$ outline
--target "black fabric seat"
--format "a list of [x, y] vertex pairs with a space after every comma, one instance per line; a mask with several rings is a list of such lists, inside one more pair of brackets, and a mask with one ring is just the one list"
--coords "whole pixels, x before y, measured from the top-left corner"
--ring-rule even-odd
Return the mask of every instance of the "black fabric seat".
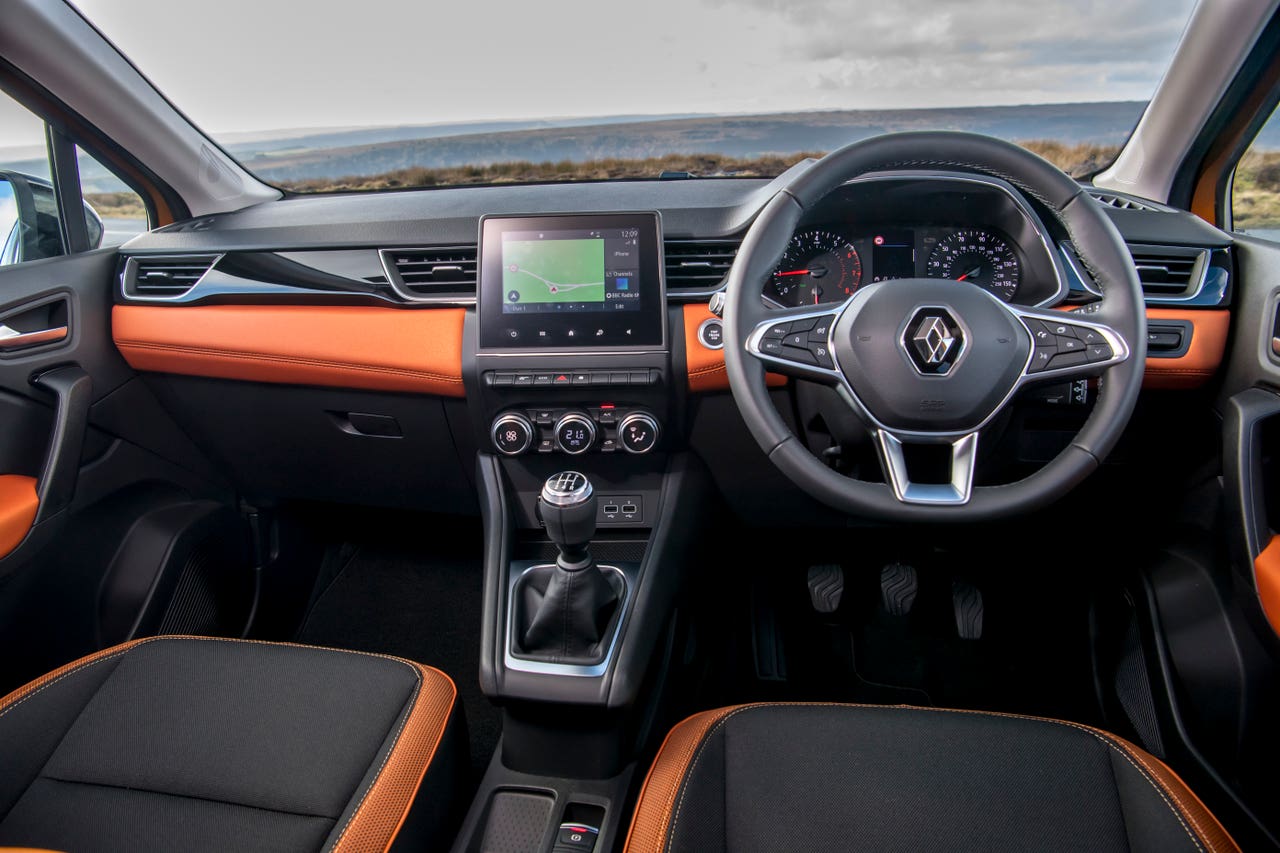
[[456, 791], [465, 765], [465, 735], [451, 680], [435, 670], [397, 658], [309, 647], [201, 638], [163, 638], [132, 642], [78, 661], [0, 699], [0, 845], [91, 853], [95, 851], [383, 851], [396, 841], [431, 850], [445, 845]]
[[1225, 830], [1167, 766], [1130, 743], [1101, 731], [1072, 723], [985, 713], [866, 706], [765, 704], [733, 707], [697, 714], [672, 730], [656, 759], [640, 796], [626, 848], [628, 853], [866, 850], [871, 851], [1220, 851], [1237, 849]]

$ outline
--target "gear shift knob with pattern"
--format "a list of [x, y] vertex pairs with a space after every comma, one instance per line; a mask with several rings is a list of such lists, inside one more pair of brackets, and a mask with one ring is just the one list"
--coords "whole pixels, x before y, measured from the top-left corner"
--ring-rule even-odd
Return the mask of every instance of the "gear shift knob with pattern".
[[591, 562], [587, 547], [596, 530], [597, 500], [590, 482], [585, 475], [574, 471], [566, 471], [553, 475], [545, 481], [538, 501], [537, 510], [550, 539], [560, 550], [559, 564], [565, 569], [572, 571], [588, 567]]

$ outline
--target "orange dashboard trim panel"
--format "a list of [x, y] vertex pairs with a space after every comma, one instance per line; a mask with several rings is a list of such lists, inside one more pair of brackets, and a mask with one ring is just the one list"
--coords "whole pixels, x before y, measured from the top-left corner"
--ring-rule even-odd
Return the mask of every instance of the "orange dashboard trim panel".
[[1199, 310], [1147, 308], [1148, 321], [1186, 321], [1192, 323], [1193, 331], [1189, 349], [1183, 356], [1176, 358], [1150, 358], [1146, 360], [1144, 387], [1160, 389], [1183, 389], [1200, 387], [1215, 375], [1223, 362], [1230, 323], [1230, 312], [1226, 310]]
[[464, 309], [401, 309], [349, 306], [161, 306], [119, 305], [112, 310], [113, 341], [131, 367], [140, 371], [209, 377], [267, 383], [322, 386], [430, 394], [452, 397], [464, 397], [461, 362]]
[[39, 505], [36, 478], [18, 475], [0, 475], [0, 558], [5, 557], [16, 549], [26, 537], [35, 521]]
[[[689, 392], [697, 393], [729, 390], [729, 381], [722, 350], [714, 350], [706, 347], [698, 340], [698, 330], [702, 323], [715, 317], [705, 304], [686, 304], [683, 308], [685, 351]], [[773, 387], [786, 385], [786, 377], [776, 374], [766, 374], [766, 383]]]

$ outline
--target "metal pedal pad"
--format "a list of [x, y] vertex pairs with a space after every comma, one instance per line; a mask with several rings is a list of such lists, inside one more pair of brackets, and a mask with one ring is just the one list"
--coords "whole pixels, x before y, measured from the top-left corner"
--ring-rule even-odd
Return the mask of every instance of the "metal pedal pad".
[[977, 587], [962, 581], [954, 581], [952, 587], [954, 612], [957, 631], [962, 639], [974, 640], [980, 639], [983, 631], [984, 606], [982, 593]]
[[918, 576], [914, 566], [900, 563], [890, 563], [882, 568], [880, 577], [881, 601], [885, 611], [894, 616], [905, 616], [912, 610], [918, 591]]
[[834, 613], [839, 607], [844, 592], [844, 575], [842, 567], [836, 564], [809, 566], [807, 580], [812, 606], [818, 613]]

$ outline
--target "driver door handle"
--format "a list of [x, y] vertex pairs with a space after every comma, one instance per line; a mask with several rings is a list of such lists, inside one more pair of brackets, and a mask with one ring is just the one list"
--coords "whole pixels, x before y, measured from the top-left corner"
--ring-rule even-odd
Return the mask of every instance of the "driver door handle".
[[61, 341], [67, 339], [69, 331], [66, 325], [40, 330], [28, 332], [20, 332], [4, 324], [0, 324], [0, 351], [13, 351], [29, 347]]

